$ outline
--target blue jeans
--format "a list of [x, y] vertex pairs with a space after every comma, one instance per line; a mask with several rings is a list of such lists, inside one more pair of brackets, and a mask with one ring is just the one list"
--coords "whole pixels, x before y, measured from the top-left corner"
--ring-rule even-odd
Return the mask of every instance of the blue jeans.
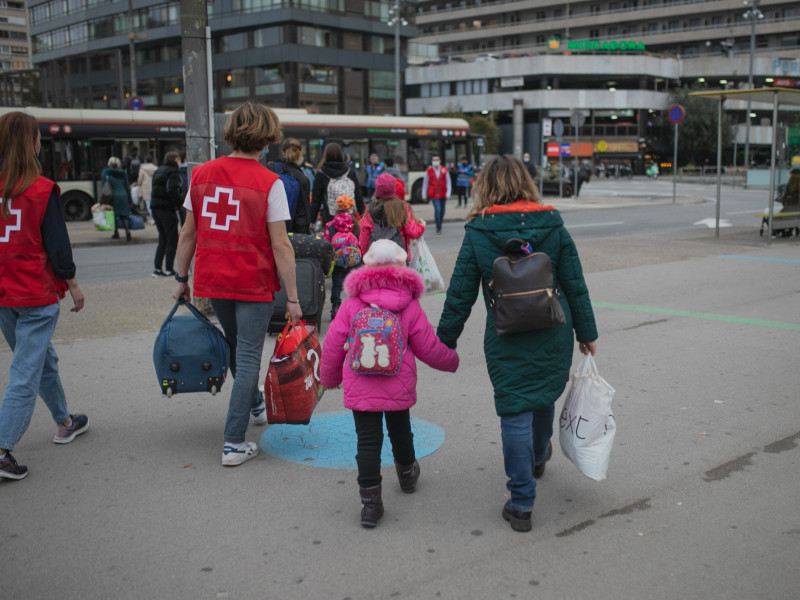
[[439, 231], [442, 229], [442, 225], [443, 219], [445, 212], [446, 202], [446, 198], [438, 199], [433, 199], [432, 197], [431, 201], [434, 207], [434, 215], [436, 227], [436, 230]]
[[65, 395], [58, 372], [58, 357], [50, 341], [59, 317], [59, 303], [44, 306], [22, 307], [0, 307], [0, 328], [13, 353], [7, 385], [0, 408], [0, 448], [11, 451], [30, 425], [37, 395], [41, 395], [55, 422], [62, 423], [69, 418]]
[[545, 459], [547, 446], [552, 436], [555, 406], [546, 409], [501, 416], [501, 430], [505, 470], [509, 480], [506, 485], [511, 497], [511, 508], [521, 512], [532, 511], [536, 494], [536, 483], [532, 474], [534, 465]]
[[230, 345], [231, 353], [231, 374], [234, 378], [224, 432], [224, 442], [239, 443], [245, 441], [245, 435], [249, 421], [251, 408], [257, 405], [260, 365], [268, 324], [273, 312], [273, 302], [252, 302], [222, 299], [211, 299], [211, 303]]

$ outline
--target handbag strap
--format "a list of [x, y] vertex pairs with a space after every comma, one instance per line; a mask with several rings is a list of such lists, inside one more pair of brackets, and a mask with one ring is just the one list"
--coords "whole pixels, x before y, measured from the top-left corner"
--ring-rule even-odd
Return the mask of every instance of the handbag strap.
[[206, 316], [193, 305], [182, 297], [178, 299], [162, 325], [162, 327], [171, 320], [179, 307], [184, 304], [197, 319], [205, 322], [212, 326], [214, 326]]

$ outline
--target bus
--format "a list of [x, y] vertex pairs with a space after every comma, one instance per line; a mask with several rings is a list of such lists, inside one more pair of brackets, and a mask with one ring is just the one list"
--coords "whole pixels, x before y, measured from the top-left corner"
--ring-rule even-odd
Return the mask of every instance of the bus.
[[[91, 207], [99, 196], [100, 178], [111, 155], [123, 159], [135, 148], [141, 159], [150, 154], [158, 165], [168, 151], [185, 151], [185, 125], [184, 112], [81, 109], [60, 109], [31, 107], [20, 109], [0, 107], [0, 115], [16, 110], [21, 110], [35, 117], [39, 123], [42, 145], [40, 157], [43, 175], [57, 182], [61, 188], [64, 213], [67, 220], [85, 220], [91, 218]], [[284, 136], [299, 139], [307, 161], [316, 168], [326, 144], [335, 142], [341, 145], [364, 187], [369, 156], [375, 152], [382, 160], [391, 157], [405, 178], [407, 198], [412, 202], [422, 202], [422, 178], [433, 154], [441, 155], [443, 164], [452, 165], [465, 155], [472, 164], [479, 165], [483, 137], [470, 135], [468, 123], [463, 119], [428, 117], [407, 117], [310, 114], [302, 109], [275, 109], [281, 122]], [[231, 152], [224, 142], [223, 130], [227, 115], [216, 114], [214, 138], [218, 157]], [[270, 147], [267, 161], [280, 159], [280, 146]]]

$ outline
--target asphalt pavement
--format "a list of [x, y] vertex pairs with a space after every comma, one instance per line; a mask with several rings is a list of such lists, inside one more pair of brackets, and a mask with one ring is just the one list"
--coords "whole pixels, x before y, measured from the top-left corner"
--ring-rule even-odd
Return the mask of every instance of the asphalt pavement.
[[[357, 476], [352, 468], [327, 468], [326, 458], [343, 453], [350, 430], [320, 437], [321, 421], [343, 412], [340, 391], [327, 391], [309, 425], [277, 429], [251, 426], [246, 437], [262, 446], [260, 456], [235, 469], [220, 466], [222, 433], [230, 384], [216, 398], [206, 394], [161, 397], [151, 362], [153, 338], [169, 305], [170, 282], [148, 278], [86, 286], [87, 310], [72, 315], [65, 300], [55, 342], [70, 409], [90, 415], [90, 430], [67, 446], [52, 444], [55, 427], [41, 401], [14, 455], [31, 470], [25, 481], [1, 483], [2, 600], [139, 598], [420, 599], [544, 598], [554, 600], [610, 598], [687, 599], [750, 598], [795, 599], [800, 586], [797, 559], [800, 548], [800, 423], [798, 353], [800, 338], [800, 242], [794, 237], [766, 247], [755, 229], [730, 229], [719, 239], [708, 229], [621, 239], [582, 240], [579, 245], [600, 334], [596, 359], [600, 372], [617, 391], [613, 403], [617, 434], [607, 479], [599, 483], [582, 476], [557, 448], [538, 486], [532, 533], [514, 533], [499, 514], [506, 498], [499, 429], [482, 352], [484, 307], [476, 305], [459, 342], [460, 370], [450, 375], [419, 365], [419, 401], [411, 416], [444, 432], [420, 461], [422, 475], [415, 494], [401, 494], [391, 465], [383, 467], [385, 516], [375, 531], [360, 527]], [[68, 230], [75, 245], [111, 245], [110, 233], [95, 232], [89, 223], [72, 223]], [[556, 204], [562, 210], [660, 200], [585, 197]], [[445, 279], [449, 279], [457, 248], [439, 248], [431, 241]], [[442, 312], [443, 294], [428, 294], [421, 302], [434, 326]], [[297, 461], [279, 457], [281, 447], [293, 441], [312, 454]], [[0, 384], [7, 378], [11, 352], [0, 348]], [[416, 213], [432, 223], [432, 208], [416, 205]], [[131, 244], [155, 239], [147, 227]], [[449, 219], [464, 219], [450, 204]], [[268, 338], [263, 367], [274, 343]]]

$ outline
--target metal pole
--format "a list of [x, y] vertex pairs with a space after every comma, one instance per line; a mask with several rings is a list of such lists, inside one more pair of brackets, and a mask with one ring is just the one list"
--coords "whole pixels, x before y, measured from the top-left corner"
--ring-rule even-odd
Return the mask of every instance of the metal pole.
[[[574, 171], [573, 175], [574, 181], [573, 191], [574, 197], [578, 198], [578, 185], [579, 155], [578, 151], [579, 131], [579, 127], [575, 127], [575, 142], [574, 165]], [[580, 117], [576, 117], [576, 124], [578, 123]]]
[[543, 181], [545, 174], [545, 170], [544, 165], [546, 164], [545, 157], [545, 144], [543, 126], [543, 119], [541, 116], [542, 112], [540, 111], [539, 127], [540, 133], [540, 152], [538, 176], [539, 180], [539, 193], [541, 198], [543, 194]]
[[677, 172], [678, 165], [677, 162], [678, 136], [678, 125], [677, 121], [674, 125], [674, 140], [673, 163], [673, 203], [676, 203], [676, 194]]
[[777, 121], [778, 117], [778, 96], [777, 92], [773, 92], [773, 106], [772, 129], [770, 172], [769, 205], [768, 232], [767, 239], [767, 246], [771, 246], [772, 231], [774, 210], [775, 180], [775, 172], [777, 133], [778, 125]]
[[206, 74], [207, 82], [209, 129], [209, 160], [216, 159], [215, 127], [214, 106], [213, 83], [212, 57], [211, 36], [211, 30], [209, 26], [205, 26], [206, 61], [207, 69]]
[[208, 23], [206, 0], [181, 0], [181, 44], [183, 61], [184, 98], [187, 160], [190, 176], [192, 167], [207, 162], [210, 158], [210, 124], [213, 119], [210, 107], [208, 72], [208, 64], [206, 30]]
[[128, 0], [128, 18], [129, 30], [128, 34], [129, 44], [129, 66], [131, 90], [131, 96], [137, 96], [136, 56], [135, 55], [135, 44], [136, 34], [133, 27], [133, 0]]
[[718, 104], [718, 124], [717, 147], [717, 187], [716, 210], [716, 219], [715, 236], [719, 238], [720, 218], [721, 190], [721, 171], [722, 149], [722, 107], [723, 97], [720, 96]]
[[395, 12], [394, 19], [394, 29], [395, 47], [394, 51], [395, 87], [395, 116], [401, 116], [400, 107], [401, 92], [400, 87], [400, 15], [399, 11], [400, 9], [399, 0], [395, 0], [394, 8]]
[[[753, 89], [754, 52], [755, 48], [755, 26], [756, 16], [758, 13], [758, 8], [759, 0], [750, 0], [750, 5], [749, 12], [751, 24], [750, 45], [749, 70], [748, 77], [748, 89]], [[751, 101], [749, 98], [747, 103], [746, 126], [746, 135], [744, 159], [745, 177], [750, 165], [749, 155], [750, 135], [750, 123]]]

